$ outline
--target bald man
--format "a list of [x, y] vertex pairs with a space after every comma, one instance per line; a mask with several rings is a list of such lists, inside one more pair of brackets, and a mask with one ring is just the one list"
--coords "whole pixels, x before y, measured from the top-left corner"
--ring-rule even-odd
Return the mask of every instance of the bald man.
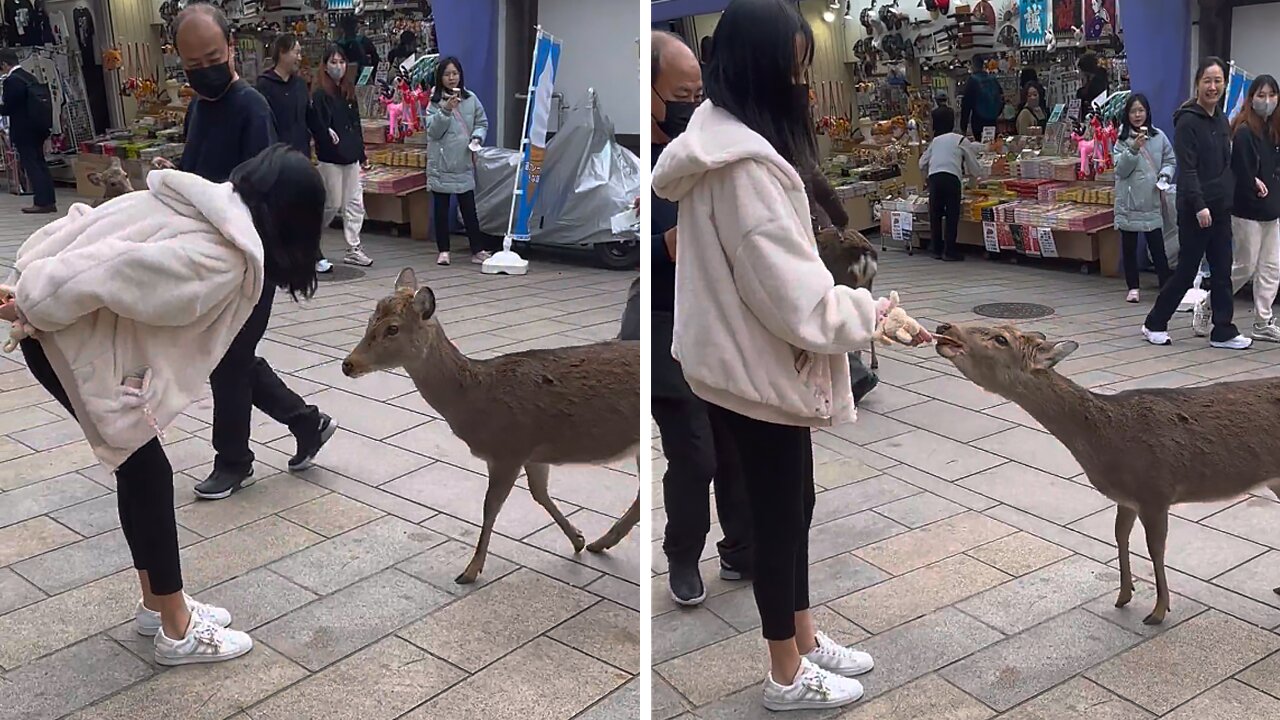
[[[682, 606], [699, 605], [705, 598], [705, 588], [698, 565], [710, 527], [710, 486], [714, 481], [717, 512], [726, 537], [718, 545], [721, 578], [728, 580], [747, 580], [751, 571], [751, 525], [737, 457], [726, 430], [712, 424], [703, 401], [693, 395], [671, 353], [674, 316], [675, 263], [677, 205], [651, 193], [652, 319], [652, 389], [651, 412], [660, 430], [667, 468], [662, 480], [667, 519], [663, 547], [670, 568], [669, 581], [671, 597]], [[682, 133], [702, 98], [701, 66], [691, 49], [678, 36], [655, 30], [652, 40], [652, 78], [651, 97], [652, 161], [655, 165], [667, 145]]]

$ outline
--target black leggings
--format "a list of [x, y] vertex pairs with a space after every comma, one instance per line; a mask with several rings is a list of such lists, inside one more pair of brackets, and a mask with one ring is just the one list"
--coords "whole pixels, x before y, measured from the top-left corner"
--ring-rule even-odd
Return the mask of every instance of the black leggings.
[[[183, 589], [174, 506], [173, 471], [159, 439], [154, 438], [133, 453], [116, 471], [118, 509], [122, 530], [130, 549], [135, 569], [147, 571], [152, 594], [167, 595], [179, 592]], [[23, 339], [21, 349], [32, 375], [68, 412], [74, 415], [68, 396], [49, 363], [40, 343], [33, 339]]]
[[[1121, 231], [1123, 268], [1128, 289], [1134, 290], [1139, 288], [1139, 277], [1137, 247], [1139, 233], [1135, 231]], [[1162, 228], [1144, 232], [1148, 252], [1156, 269], [1157, 274], [1161, 287], [1167, 282], [1171, 274], [1168, 264], [1164, 242], [1164, 236]]]
[[[435, 236], [439, 252], [450, 252], [450, 228], [453, 215], [450, 211], [450, 200], [453, 194], [433, 192], [433, 219]], [[486, 249], [484, 238], [480, 230], [475, 203], [474, 191], [456, 194], [469, 242], [471, 253], [475, 254]]]
[[751, 511], [753, 532], [754, 595], [762, 623], [762, 634], [766, 640], [784, 641], [795, 637], [794, 613], [809, 609], [808, 554], [808, 535], [815, 503], [815, 494], [811, 429], [781, 425], [751, 419], [709, 403], [707, 407], [713, 423], [720, 421], [734, 439], [741, 464], [741, 470]]

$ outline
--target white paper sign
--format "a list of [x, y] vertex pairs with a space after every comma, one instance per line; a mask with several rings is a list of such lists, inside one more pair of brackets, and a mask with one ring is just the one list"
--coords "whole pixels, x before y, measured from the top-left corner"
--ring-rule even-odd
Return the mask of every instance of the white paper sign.
[[902, 213], [894, 211], [890, 213], [891, 231], [891, 237], [896, 242], [900, 242], [903, 240], [902, 225]]
[[1042, 257], [1055, 258], [1059, 257], [1052, 229], [1047, 227], [1042, 227], [1038, 229], [1038, 238]]
[[982, 223], [984, 244], [986, 251], [999, 253], [999, 247], [995, 222], [985, 221]]
[[994, 126], [986, 126], [983, 130], [981, 137], [981, 143], [988, 144], [994, 141], [996, 130]]
[[909, 236], [913, 229], [913, 214], [909, 212], [900, 212], [901, 217], [900, 222], [903, 236], [905, 237]]

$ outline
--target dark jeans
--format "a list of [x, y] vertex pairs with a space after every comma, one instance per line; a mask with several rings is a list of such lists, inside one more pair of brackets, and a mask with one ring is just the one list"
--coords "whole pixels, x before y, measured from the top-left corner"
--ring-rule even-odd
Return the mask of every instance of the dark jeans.
[[276, 288], [268, 285], [244, 326], [237, 335], [210, 377], [214, 406], [212, 441], [215, 451], [215, 468], [247, 476], [252, 468], [254, 457], [249, 445], [252, 407], [256, 407], [273, 419], [287, 426], [295, 436], [303, 437], [319, 432], [319, 411], [287, 387], [265, 360], [256, 355], [256, 349], [268, 326]]
[[1212, 224], [1207, 228], [1200, 228], [1194, 210], [1186, 209], [1180, 204], [1178, 208], [1179, 247], [1179, 262], [1170, 279], [1163, 287], [1145, 322], [1145, 327], [1152, 331], [1167, 331], [1169, 321], [1187, 290], [1191, 288], [1203, 258], [1208, 260], [1210, 271], [1209, 288], [1213, 327], [1210, 337], [1212, 341], [1227, 341], [1240, 334], [1233, 322], [1233, 295], [1231, 281], [1233, 254], [1230, 214], [1224, 210], [1211, 208]]
[[[1128, 289], [1133, 290], [1139, 288], [1139, 277], [1137, 251], [1139, 233], [1135, 231], [1121, 231], [1123, 266]], [[1156, 269], [1161, 288], [1167, 282], [1171, 274], [1168, 265], [1162, 229], [1143, 232], [1148, 252]]]
[[[452, 217], [450, 210], [450, 202], [451, 194], [432, 192], [433, 200], [433, 207], [432, 211], [435, 237], [439, 252], [450, 252], [450, 229]], [[476, 210], [474, 190], [456, 195], [469, 241], [471, 253], [475, 254], [485, 250], [485, 240], [481, 232]]]
[[762, 623], [762, 634], [768, 640], [786, 640], [795, 637], [794, 612], [809, 609], [808, 556], [808, 538], [815, 502], [814, 469], [810, 428], [779, 425], [749, 418], [708, 403], [708, 411], [713, 423], [721, 423], [733, 440], [740, 462], [751, 512], [753, 532], [754, 595]]
[[[159, 439], [153, 438], [134, 453], [116, 470], [118, 511], [122, 529], [132, 556], [134, 568], [147, 572], [152, 592], [157, 595], [169, 595], [183, 589], [174, 506], [173, 471]], [[20, 347], [32, 375], [68, 412], [75, 416], [68, 396], [49, 363], [41, 345], [37, 340], [28, 338], [21, 341]]]
[[953, 256], [957, 254], [956, 243], [961, 208], [962, 190], [960, 178], [948, 172], [940, 172], [929, 176], [928, 181], [930, 228], [932, 239], [932, 251], [935, 256]]
[[18, 155], [20, 164], [30, 183], [34, 198], [34, 206], [39, 207], [48, 207], [56, 205], [56, 200], [54, 182], [46, 160], [44, 156], [43, 141], [33, 142], [15, 143], [14, 148]]

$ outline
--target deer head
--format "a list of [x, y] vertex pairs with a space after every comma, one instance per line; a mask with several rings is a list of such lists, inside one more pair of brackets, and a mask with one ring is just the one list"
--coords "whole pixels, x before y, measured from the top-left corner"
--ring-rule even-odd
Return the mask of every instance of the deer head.
[[87, 179], [94, 185], [104, 189], [104, 199], [109, 199], [133, 192], [133, 188], [127, 173], [122, 167], [118, 158], [113, 157], [108, 168], [100, 172], [92, 172], [87, 175]]
[[1043, 333], [1032, 331], [1021, 331], [1010, 325], [990, 327], [944, 323], [938, 326], [934, 335], [938, 354], [949, 360], [969, 379], [983, 389], [1008, 397], [1010, 393], [1047, 372], [1078, 348], [1078, 343], [1069, 340], [1050, 342]]
[[816, 239], [821, 259], [832, 274], [836, 284], [845, 285], [849, 287], [870, 289], [877, 271], [878, 255], [871, 243], [859, 232], [849, 229], [843, 231], [833, 228], [827, 228], [817, 234]]
[[354, 378], [380, 370], [401, 367], [423, 356], [425, 352], [439, 342], [446, 342], [438, 324], [434, 319], [436, 304], [434, 293], [428, 286], [419, 287], [413, 269], [405, 268], [398, 276], [393, 293], [379, 301], [370, 320], [363, 338], [342, 363], [344, 375]]

